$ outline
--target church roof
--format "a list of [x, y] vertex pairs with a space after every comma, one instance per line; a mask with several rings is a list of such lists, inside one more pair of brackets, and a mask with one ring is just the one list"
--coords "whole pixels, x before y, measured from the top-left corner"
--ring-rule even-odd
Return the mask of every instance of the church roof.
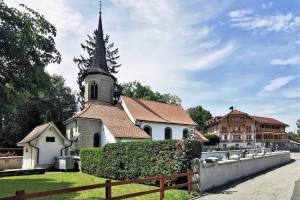
[[106, 127], [107, 127], [114, 137], [119, 138], [131, 138], [150, 139], [151, 137], [145, 132], [131, 122], [126, 113], [120, 104], [118, 104], [114, 106], [110, 104], [99, 102], [91, 102], [80, 112], [73, 117], [74, 118], [87, 118], [98, 119], [102, 121]]
[[121, 96], [122, 100], [125, 104], [130, 113], [135, 120], [148, 121], [153, 122], [166, 123], [177, 124], [192, 125], [196, 125], [190, 117], [181, 106], [177, 105], [172, 105], [164, 103], [159, 102], [140, 99], [137, 99], [125, 96]]

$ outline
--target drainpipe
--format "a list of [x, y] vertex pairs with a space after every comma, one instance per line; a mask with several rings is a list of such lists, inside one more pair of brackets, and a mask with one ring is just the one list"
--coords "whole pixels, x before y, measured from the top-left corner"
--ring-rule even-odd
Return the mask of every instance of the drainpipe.
[[35, 146], [31, 145], [30, 141], [28, 144], [30, 144], [28, 145], [36, 149], [37, 149], [37, 166], [39, 163], [39, 148]]
[[71, 144], [67, 146], [65, 146], [65, 147], [61, 149], [61, 157], [63, 153], [63, 149], [64, 150], [67, 148], [72, 146], [72, 140], [71, 142], [70, 140]]

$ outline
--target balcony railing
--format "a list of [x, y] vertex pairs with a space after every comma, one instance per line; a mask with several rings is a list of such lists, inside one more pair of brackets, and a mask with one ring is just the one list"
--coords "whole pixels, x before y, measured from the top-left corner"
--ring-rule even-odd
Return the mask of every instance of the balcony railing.
[[289, 139], [267, 139], [257, 138], [256, 141], [261, 142], [289, 142]]
[[229, 140], [227, 139], [222, 139], [224, 140], [220, 140], [220, 142], [229, 142]]
[[244, 140], [240, 139], [232, 139], [232, 142], [242, 142]]
[[[289, 142], [289, 140], [287, 139], [263, 139], [259, 138], [255, 140], [257, 141], [255, 142]], [[219, 141], [224, 143], [227, 142], [254, 142], [254, 139], [230, 139], [232, 140], [226, 139], [227, 140], [223, 139]]]

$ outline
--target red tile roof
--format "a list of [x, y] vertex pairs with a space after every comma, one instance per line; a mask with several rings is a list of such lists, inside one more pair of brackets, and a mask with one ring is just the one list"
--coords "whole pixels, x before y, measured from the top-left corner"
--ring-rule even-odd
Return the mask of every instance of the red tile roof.
[[47, 123], [40, 125], [36, 127], [23, 139], [19, 142], [17, 143], [20, 144], [27, 143], [32, 141], [37, 138], [50, 126], [51, 122], [50, 122], [48, 123]]
[[84, 110], [83, 110], [72, 118], [87, 118], [98, 119], [102, 121], [113, 135], [114, 137], [121, 138], [131, 138], [148, 139], [152, 138], [149, 135], [131, 122], [126, 113], [120, 104], [118, 104], [114, 106], [109, 104], [98, 102], [94, 102], [87, 105]]
[[163, 123], [181, 124], [190, 125], [196, 125], [190, 117], [181, 106], [177, 105], [172, 105], [164, 103], [159, 102], [140, 99], [131, 98], [131, 97], [122, 96], [122, 99], [134, 119], [143, 121], [147, 121]]
[[251, 116], [256, 119], [254, 120], [259, 123], [268, 124], [279, 125], [283, 125], [288, 126], [288, 125], [275, 119], [266, 117], [255, 116]]
[[196, 138], [203, 142], [208, 142], [209, 141], [203, 134], [196, 130], [195, 133]]
[[227, 114], [237, 115], [248, 114], [243, 112], [242, 112], [238, 110], [233, 110]]

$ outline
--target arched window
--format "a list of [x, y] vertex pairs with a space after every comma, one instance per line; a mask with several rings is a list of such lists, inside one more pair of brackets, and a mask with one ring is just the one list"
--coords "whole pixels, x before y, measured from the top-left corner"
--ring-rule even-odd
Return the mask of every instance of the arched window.
[[100, 137], [99, 133], [95, 133], [94, 136], [93, 140], [94, 138], [93, 145], [95, 147], [100, 147]]
[[183, 131], [183, 139], [187, 139], [188, 137], [188, 129], [186, 127]]
[[152, 128], [150, 126], [146, 125], [147, 126], [144, 126], [143, 130], [150, 136], [152, 137]]
[[170, 127], [166, 127], [168, 128], [165, 128], [165, 139], [172, 139], [172, 129]]
[[97, 100], [98, 98], [98, 87], [96, 83], [93, 83], [91, 86], [91, 99], [93, 100]]

